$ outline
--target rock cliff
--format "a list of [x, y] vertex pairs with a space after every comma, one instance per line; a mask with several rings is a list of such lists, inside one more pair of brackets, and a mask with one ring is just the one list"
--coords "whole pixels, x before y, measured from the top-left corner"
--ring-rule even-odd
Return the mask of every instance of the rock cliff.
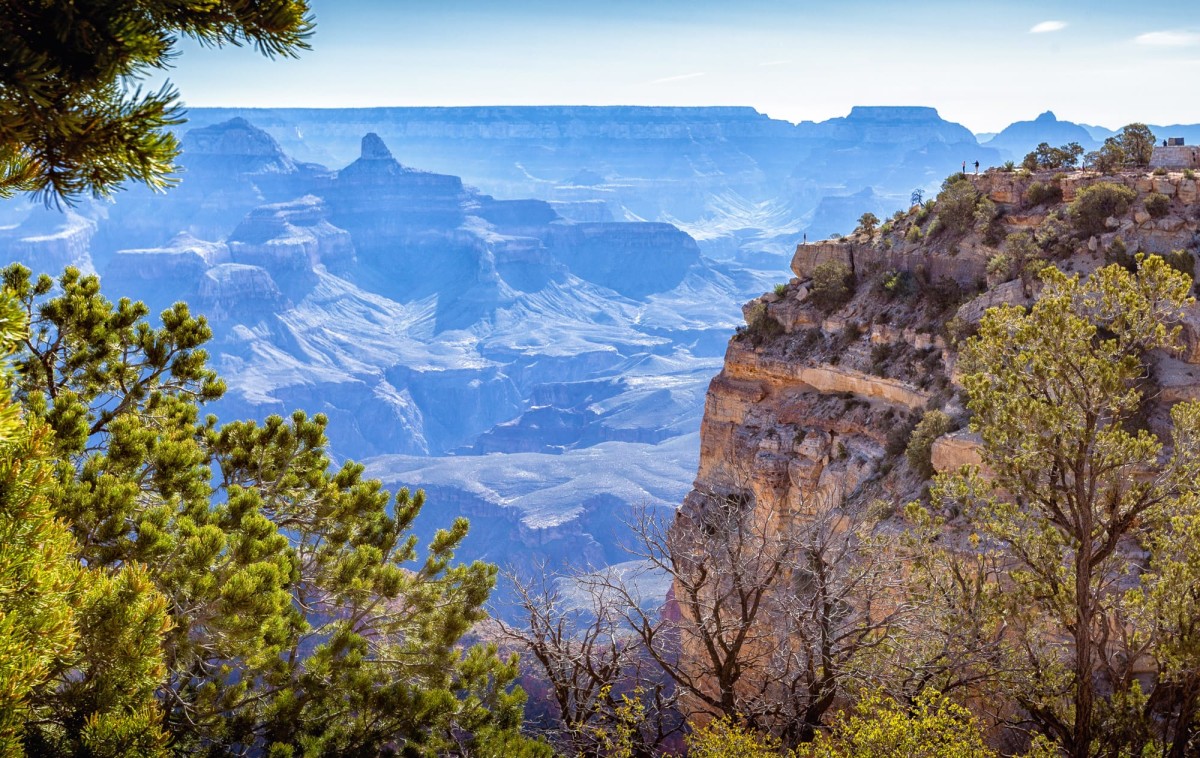
[[[912, 428], [926, 410], [936, 408], [949, 414], [955, 429], [933, 443], [932, 469], [943, 471], [978, 462], [978, 438], [968, 432], [955, 372], [956, 344], [973, 329], [987, 308], [1004, 303], [1027, 305], [1036, 294], [1036, 266], [1050, 263], [1068, 271], [1087, 272], [1112, 261], [1131, 266], [1134, 252], [1173, 253], [1175, 264], [1194, 276], [1200, 229], [1196, 180], [1190, 174], [1128, 171], [1107, 177], [1080, 171], [1056, 175], [993, 172], [963, 177], [976, 201], [966, 229], [958, 233], [940, 230], [942, 207], [932, 203], [896, 213], [879, 231], [799, 245], [793, 257], [791, 283], [748, 303], [743, 310], [747, 323], [729, 343], [722, 371], [709, 386], [701, 432], [701, 458], [695, 483], [684, 503], [733, 494], [749, 497], [761, 507], [796, 511], [818, 494], [836, 493], [858, 508], [880, 500], [890, 508], [921, 494], [924, 480], [903, 455]], [[1163, 424], [1167, 405], [1200, 394], [1200, 307], [1193, 307], [1184, 320], [1182, 353], [1155, 357], [1159, 404], [1149, 412], [1151, 427]], [[1101, 181], [1133, 188], [1136, 197], [1097, 234], [1078, 232], [1069, 205], [1084, 189]], [[839, 267], [847, 273], [851, 288], [843, 302], [818, 308], [813, 274]], [[1036, 183], [1055, 187], [1062, 199], [1045, 200], [1030, 188]], [[1168, 199], [1150, 214], [1145, 205], [1153, 192]], [[1019, 266], [1012, 257], [1032, 256]]]
[[[748, 303], [742, 310], [747, 323], [729, 342], [722, 370], [709, 386], [702, 425], [699, 470], [675, 523], [673, 539], [687, 540], [696, 523], [687, 517], [733, 502], [752, 509], [748, 522], [771, 524], [778, 530], [809, 517], [815, 503], [829, 503], [866, 520], [881, 519], [886, 534], [903, 530], [904, 504], [928, 499], [928, 474], [981, 463], [979, 436], [970, 431], [956, 368], [957, 350], [990, 306], [1031, 303], [1039, 288], [1036, 272], [1048, 263], [1068, 272], [1086, 273], [1110, 263], [1133, 267], [1135, 252], [1164, 252], [1168, 263], [1194, 277], [1199, 246], [1195, 179], [1189, 174], [1144, 171], [1105, 176], [1082, 172], [1030, 175], [994, 171], [949, 179], [942, 200], [897, 213], [877, 230], [860, 230], [849, 237], [797, 246], [790, 282]], [[1146, 426], [1166, 439], [1171, 404], [1200, 397], [1200, 306], [1193, 305], [1184, 317], [1182, 352], [1149, 354], [1153, 383], [1143, 410]], [[1080, 213], [1086, 189], [1103, 181], [1132, 189], [1129, 201], [1114, 204], [1100, 234]], [[933, 409], [944, 413], [950, 428], [927, 447], [909, 445], [916, 422]], [[944, 511], [946, 545], [966, 538], [961, 513]], [[707, 666], [704, 651], [685, 641], [683, 659]], [[739, 683], [748, 697], [760, 683], [753, 675]], [[772, 639], [771, 630], [755, 629], [746, 639]]]

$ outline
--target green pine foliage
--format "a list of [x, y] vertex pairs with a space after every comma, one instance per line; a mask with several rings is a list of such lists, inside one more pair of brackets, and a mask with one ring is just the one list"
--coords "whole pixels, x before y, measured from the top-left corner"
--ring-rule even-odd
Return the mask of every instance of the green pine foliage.
[[[46, 459], [49, 431], [44, 424], [24, 420], [7, 395], [0, 403], [0, 754], [9, 755], [19, 752], [25, 722], [32, 716], [32, 696], [49, 681], [53, 667], [72, 653], [76, 643], [75, 608], [80, 590], [80, 570], [73, 556], [75, 546], [65, 526], [57, 520], [44, 490], [52, 469]], [[14, 299], [4, 296], [0, 298], [0, 341], [6, 354], [11, 353], [24, 330], [20, 311]]]
[[517, 663], [487, 646], [462, 650], [462, 637], [485, 616], [483, 606], [496, 580], [495, 566], [453, 560], [469, 526], [460, 517], [422, 549], [410, 530], [424, 503], [423, 494], [402, 490], [394, 498], [352, 461], [335, 468], [327, 450], [326, 418], [304, 414], [222, 424], [200, 412], [203, 402], [219, 397], [225, 387], [206, 363], [210, 327], [180, 304], [163, 312], [157, 329], [147, 322], [145, 305], [124, 300], [115, 304], [101, 296], [97, 279], [69, 269], [55, 282], [13, 265], [2, 275], [30, 319], [31, 331], [17, 360], [17, 392], [30, 418], [53, 429], [57, 468], [48, 486], [48, 501], [75, 533], [75, 556], [95, 576], [94, 601], [80, 617], [78, 652], [40, 703], [47, 718], [25, 738], [30, 748], [72, 752], [99, 738], [121, 751], [151, 753], [167, 741], [153, 735], [158, 716], [175, 752], [218, 754], [246, 749], [279, 755], [374, 753], [399, 745], [411, 753], [432, 755], [496, 744], [541, 750], [518, 736], [525, 695], [515, 685]]
[[0, 198], [19, 192], [33, 192], [47, 200], [88, 195], [106, 196], [130, 179], [160, 190], [168, 185], [179, 143], [166, 129], [181, 122], [177, 93], [168, 85], [156, 92], [142, 92], [137, 80], [169, 65], [181, 36], [212, 46], [251, 45], [268, 57], [291, 56], [306, 48], [313, 26], [308, 0], [260, 0], [256, 2], [172, 2], [168, 0], [92, 0], [88, 2], [0, 0], [0, 126]]

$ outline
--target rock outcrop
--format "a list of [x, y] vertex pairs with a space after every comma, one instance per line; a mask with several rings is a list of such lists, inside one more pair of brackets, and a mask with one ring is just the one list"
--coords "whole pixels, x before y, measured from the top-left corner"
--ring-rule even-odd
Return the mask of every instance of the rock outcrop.
[[[909, 500], [928, 500], [927, 474], [983, 465], [983, 441], [969, 429], [956, 348], [978, 325], [989, 307], [1031, 305], [1039, 288], [1036, 272], [1046, 263], [1083, 275], [1109, 263], [1133, 266], [1133, 253], [1178, 251], [1167, 262], [1194, 275], [1198, 248], [1195, 180], [1182, 173], [1127, 172], [1105, 177], [1084, 173], [1025, 175], [993, 171], [966, 178], [977, 197], [968, 223], [956, 231], [940, 228], [942, 205], [896, 213], [879, 231], [797, 246], [790, 282], [745, 304], [746, 325], [729, 343], [722, 371], [709, 385], [701, 431], [701, 455], [696, 479], [681, 508], [685, 515], [730, 502], [754, 509], [755, 523], [783, 524], [808, 517], [815, 504], [837, 504], [843, 511], [871, 518], [895, 519]], [[1185, 313], [1180, 351], [1150, 354], [1154, 391], [1147, 394], [1146, 424], [1166, 440], [1170, 405], [1200, 398], [1200, 305]], [[1118, 182], [1135, 190], [1135, 200], [1098, 235], [1078, 229], [1068, 205], [1086, 187], [1100, 181]], [[933, 408], [945, 414], [951, 429], [926, 447], [908, 445], [917, 421]], [[834, 261], [850, 272], [844, 298], [837, 282], [812, 276], [817, 269]], [[1033, 182], [1058, 185], [1063, 198], [1034, 205], [1026, 198]], [[947, 535], [957, 540], [958, 511], [946, 509]], [[693, 521], [680, 516], [673, 538], [685, 539]], [[1150, 214], [1146, 201], [1151, 192], [1167, 197]], [[884, 529], [904, 529], [898, 520]], [[750, 638], [772, 639], [770, 632]]]
[[89, 244], [96, 233], [96, 223], [70, 210], [61, 213], [47, 208], [36, 208], [16, 227], [0, 229], [0, 253], [4, 253], [6, 260], [19, 262], [36, 271], [50, 270], [58, 271], [67, 266], [73, 266], [87, 273], [95, 272]]
[[234, 262], [263, 267], [273, 271], [287, 270], [299, 271], [322, 265], [333, 271], [346, 271], [355, 263], [355, 249], [350, 233], [334, 226], [327, 220], [327, 211], [324, 202], [319, 198], [309, 195], [297, 200], [259, 207], [251, 212], [234, 231], [229, 238], [230, 253]]

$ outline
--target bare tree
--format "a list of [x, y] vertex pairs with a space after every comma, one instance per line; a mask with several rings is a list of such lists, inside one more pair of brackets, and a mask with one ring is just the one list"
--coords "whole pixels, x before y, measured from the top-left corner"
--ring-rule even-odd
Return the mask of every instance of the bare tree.
[[[683, 724], [675, 706], [675, 688], [640, 646], [640, 640], [625, 629], [623, 612], [614, 604], [625, 599], [603, 591], [604, 583], [582, 581], [578, 572], [558, 577], [542, 567], [533, 578], [520, 578], [510, 571], [505, 574], [515, 588], [521, 625], [500, 623], [501, 632], [528, 652], [547, 681], [560, 723], [546, 733], [561, 755], [598, 756], [620, 753], [635, 757], [658, 755], [670, 737], [681, 730]], [[564, 584], [576, 591], [563, 593]]]
[[677, 613], [654, 613], [642, 606], [626, 580], [609, 572], [587, 576], [597, 593], [618, 597], [626, 623], [653, 659], [680, 689], [681, 706], [688, 717], [730, 716], [757, 730], [773, 733], [789, 746], [808, 740], [850, 681], [868, 675], [860, 666], [875, 648], [886, 644], [906, 608], [896, 601], [898, 586], [887, 538], [875, 533], [871, 520], [836, 496], [816, 496], [792, 509], [754, 500], [747, 490], [705, 494], [692, 493], [669, 525], [649, 510], [641, 510], [632, 525], [637, 544], [633, 551], [650, 570], [663, 571], [671, 578]]

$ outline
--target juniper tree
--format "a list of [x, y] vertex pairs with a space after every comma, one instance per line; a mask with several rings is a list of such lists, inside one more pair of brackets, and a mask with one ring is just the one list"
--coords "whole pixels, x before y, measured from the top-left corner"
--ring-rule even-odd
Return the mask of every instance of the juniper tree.
[[[1005, 638], [1025, 674], [997, 682], [997, 692], [1007, 691], [1031, 721], [1072, 756], [1140, 754], [1155, 738], [1186, 747], [1194, 731], [1196, 655], [1190, 621], [1200, 615], [1198, 597], [1184, 588], [1196, 585], [1196, 542], [1163, 541], [1162, 533], [1185, 537], [1195, 527], [1200, 466], [1200, 403], [1184, 402], [1171, 408], [1171, 444], [1142, 426], [1148, 351], [1171, 348], [1179, 333], [1178, 322], [1192, 283], [1157, 257], [1140, 258], [1137, 274], [1113, 264], [1083, 279], [1047, 268], [1041, 297], [1031, 310], [1006, 305], [988, 312], [960, 359], [973, 428], [982, 435], [982, 462], [989, 476], [970, 473], [942, 477], [935, 488], [935, 502], [968, 506], [968, 516], [982, 538], [980, 549], [1004, 565], [1002, 603], [980, 608], [1006, 624]], [[1152, 673], [1147, 692], [1142, 690], [1147, 669]]]

